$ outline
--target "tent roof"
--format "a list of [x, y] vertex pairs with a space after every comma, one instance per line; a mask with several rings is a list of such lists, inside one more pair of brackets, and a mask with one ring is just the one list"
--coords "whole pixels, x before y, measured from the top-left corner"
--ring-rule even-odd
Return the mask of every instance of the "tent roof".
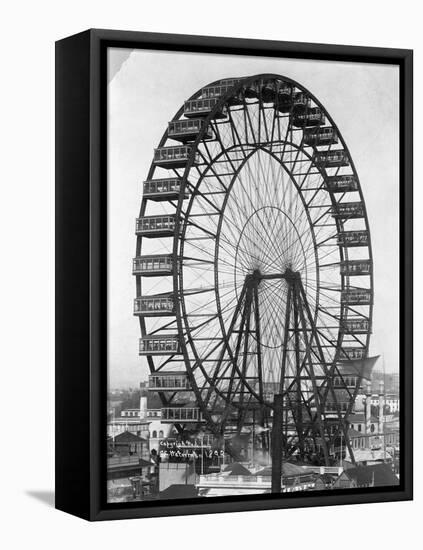
[[[303, 475], [307, 473], [302, 467], [285, 461], [282, 465], [282, 476], [294, 476]], [[260, 476], [272, 476], [272, 468], [273, 467], [269, 466], [257, 472], [255, 475]]]
[[224, 470], [224, 472], [228, 472], [233, 475], [251, 475], [251, 472], [241, 464], [237, 462], [236, 462], [229, 464]]
[[360, 379], [371, 380], [371, 374], [374, 366], [379, 356], [375, 356], [360, 360], [342, 361], [338, 366], [339, 372], [343, 375], [354, 375], [359, 377]]

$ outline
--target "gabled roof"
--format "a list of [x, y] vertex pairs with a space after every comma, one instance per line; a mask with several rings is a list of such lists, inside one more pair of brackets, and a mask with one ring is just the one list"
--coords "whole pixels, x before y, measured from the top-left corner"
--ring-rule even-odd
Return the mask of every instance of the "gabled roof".
[[224, 470], [224, 472], [228, 472], [232, 475], [251, 475], [251, 472], [241, 464], [237, 462], [236, 462], [229, 464]]
[[147, 440], [145, 439], [140, 437], [128, 431], [125, 431], [115, 436], [114, 441], [116, 443], [135, 443], [144, 442]]
[[[282, 465], [282, 475], [286, 477], [293, 476], [303, 475], [308, 473], [301, 467], [294, 464], [285, 461]], [[259, 476], [272, 476], [272, 468], [273, 467], [269, 466], [259, 471], [254, 475]]]
[[327, 473], [319, 474], [315, 481], [320, 480], [324, 483], [332, 483], [334, 480], [336, 476]]

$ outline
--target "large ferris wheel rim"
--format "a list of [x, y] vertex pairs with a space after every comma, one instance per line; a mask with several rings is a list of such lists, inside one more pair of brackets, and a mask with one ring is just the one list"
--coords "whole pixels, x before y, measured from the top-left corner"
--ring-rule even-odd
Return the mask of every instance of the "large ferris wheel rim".
[[[372, 253], [368, 220], [367, 213], [361, 186], [357, 171], [347, 145], [338, 127], [328, 112], [319, 100], [306, 88], [291, 78], [276, 74], [267, 73], [246, 77], [241, 77], [238, 83], [219, 98], [211, 112], [204, 118], [205, 124], [191, 145], [191, 154], [184, 170], [181, 185], [181, 195], [178, 201], [176, 212], [176, 221], [175, 233], [177, 236], [181, 219], [181, 214], [183, 202], [183, 189], [186, 184], [187, 177], [193, 165], [196, 151], [204, 136], [205, 129], [216, 113], [221, 108], [226, 104], [231, 97], [248, 85], [259, 79], [279, 80], [290, 84], [307, 93], [308, 97], [322, 110], [328, 120], [335, 129], [341, 143], [349, 158], [351, 170], [357, 181], [357, 189], [364, 211], [364, 219], [365, 225], [368, 231], [368, 243], [367, 247], [370, 261], [372, 262]], [[220, 79], [201, 88], [189, 98], [190, 100], [198, 98], [201, 94], [203, 88], [210, 86], [217, 85], [222, 81], [228, 79]], [[183, 104], [171, 121], [179, 120], [185, 110]], [[159, 143], [158, 147], [164, 146], [168, 138], [168, 133], [166, 130]], [[173, 255], [175, 260], [178, 256], [178, 239], [175, 237]], [[182, 331], [182, 320], [180, 314], [177, 313], [177, 318], [178, 332]], [[151, 179], [155, 171], [156, 167], [152, 162], [148, 175], [148, 179]], [[178, 287], [178, 273], [175, 268], [174, 276], [174, 289]], [[140, 317], [141, 328], [144, 335], [146, 332], [144, 320]], [[141, 248], [142, 236], [137, 239], [137, 253]], [[151, 373], [154, 372], [154, 364], [148, 356]], [[143, 198], [140, 215], [144, 214], [145, 208], [145, 202]], [[370, 288], [373, 288], [373, 269], [370, 274]], [[333, 193], [328, 189], [332, 202], [334, 202]], [[370, 304], [369, 319], [372, 315], [372, 304]]]

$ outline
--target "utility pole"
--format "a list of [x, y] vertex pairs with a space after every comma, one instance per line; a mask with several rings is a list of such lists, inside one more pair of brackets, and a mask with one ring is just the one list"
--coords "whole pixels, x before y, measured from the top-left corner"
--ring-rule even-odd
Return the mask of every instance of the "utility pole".
[[281, 493], [282, 462], [283, 440], [282, 441], [283, 421], [283, 394], [275, 394], [274, 397], [273, 408], [272, 441], [271, 449], [272, 451], [272, 472], [271, 493]]

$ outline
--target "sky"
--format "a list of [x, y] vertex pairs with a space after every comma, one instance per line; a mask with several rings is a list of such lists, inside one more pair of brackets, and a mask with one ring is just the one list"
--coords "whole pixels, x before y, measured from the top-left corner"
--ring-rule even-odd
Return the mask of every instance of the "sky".
[[374, 261], [374, 313], [370, 355], [381, 355], [377, 368], [385, 367], [386, 372], [398, 372], [399, 334], [399, 219], [398, 210], [399, 188], [399, 74], [397, 66], [242, 56], [226, 56], [210, 54], [163, 52], [109, 48], [108, 120], [108, 370], [110, 387], [137, 386], [140, 381], [146, 379], [148, 371], [145, 360], [138, 355], [139, 323], [132, 313], [135, 294], [135, 279], [131, 272], [136, 242], [134, 227], [142, 196], [142, 183], [146, 176], [156, 147], [168, 123], [186, 99], [199, 89], [218, 79], [264, 73], [276, 73], [296, 80], [317, 97], [335, 121], [348, 146], [359, 176], [369, 218]]

